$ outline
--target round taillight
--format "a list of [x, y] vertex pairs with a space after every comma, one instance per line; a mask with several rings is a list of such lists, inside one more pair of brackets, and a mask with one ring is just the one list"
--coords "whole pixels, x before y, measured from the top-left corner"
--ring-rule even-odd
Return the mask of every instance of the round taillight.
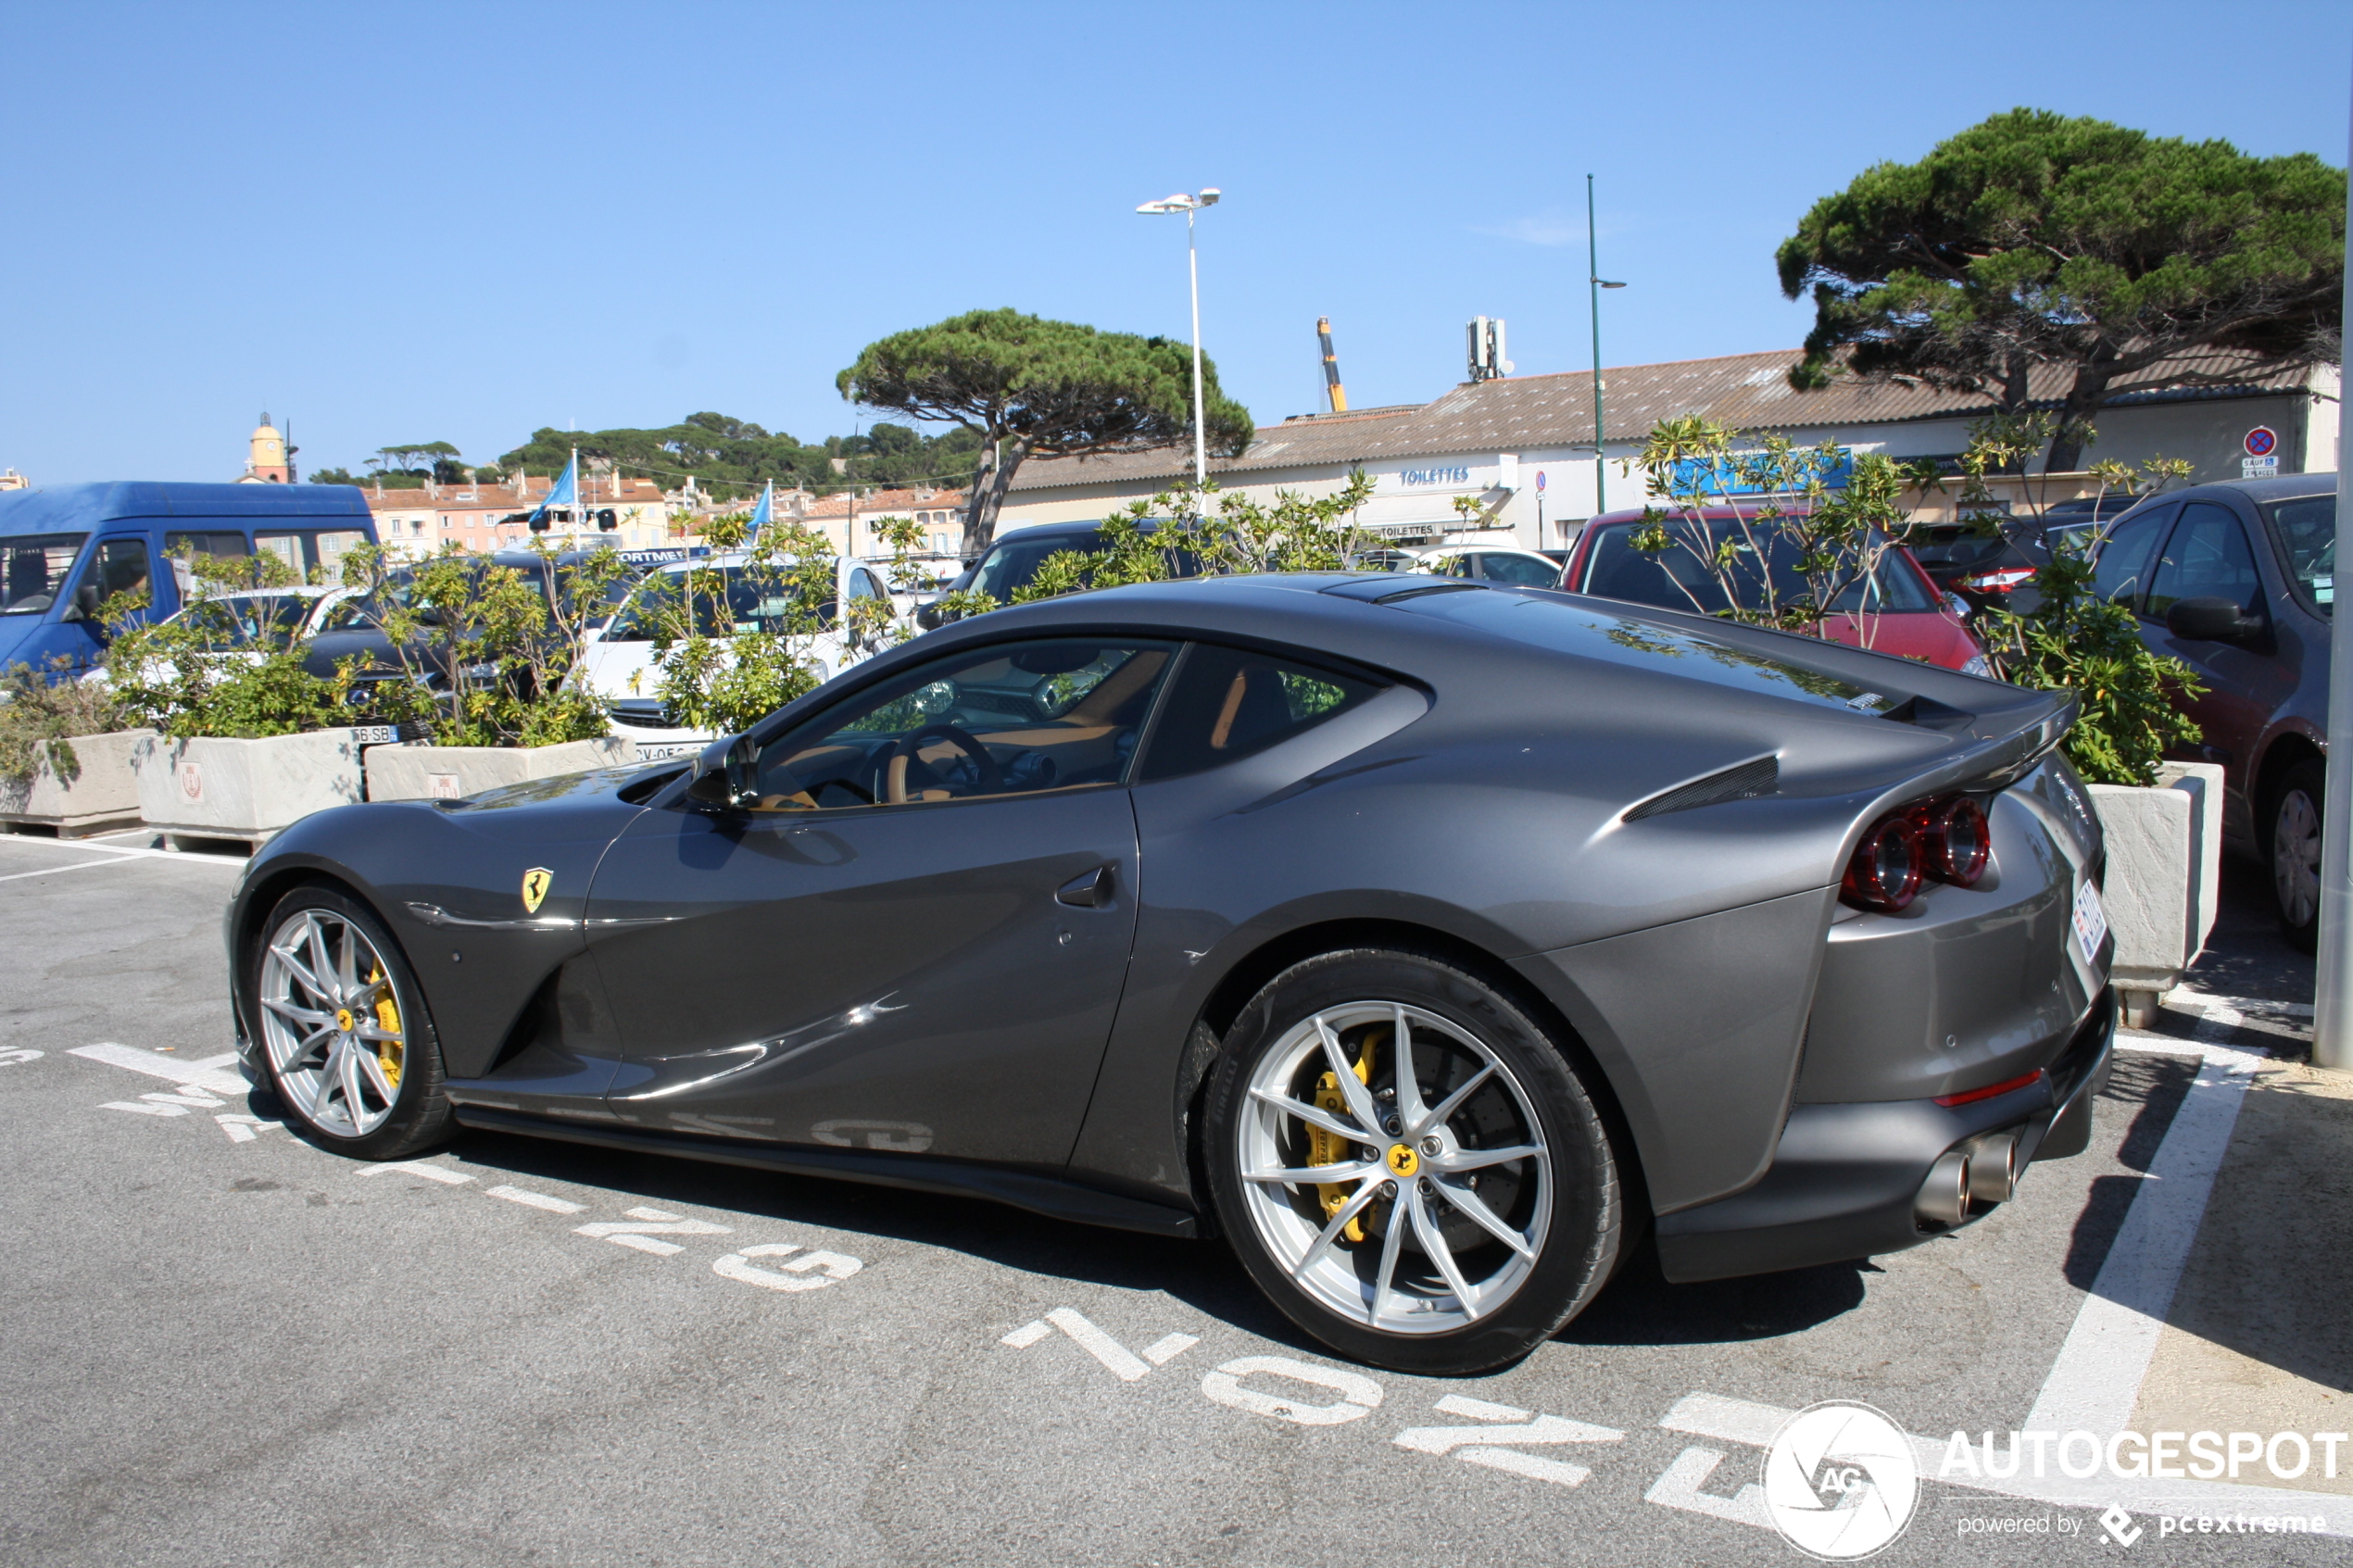
[[1866, 909], [1893, 912], [1906, 908], [1919, 891], [1926, 859], [1919, 831], [1906, 816], [1899, 814], [1881, 819], [1866, 831], [1849, 863], [1843, 881], [1842, 894], [1851, 902]]
[[1924, 809], [1920, 830], [1929, 872], [1944, 882], [1965, 888], [1973, 885], [1982, 875], [1990, 856], [1990, 825], [1982, 806], [1969, 797], [1957, 797], [1947, 800], [1931, 802]]

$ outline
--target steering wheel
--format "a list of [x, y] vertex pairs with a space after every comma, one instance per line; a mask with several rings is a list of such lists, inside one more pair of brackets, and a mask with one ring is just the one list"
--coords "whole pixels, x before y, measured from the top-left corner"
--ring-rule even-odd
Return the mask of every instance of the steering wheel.
[[943, 721], [927, 724], [900, 740], [892, 749], [887, 768], [887, 796], [890, 804], [905, 803], [908, 799], [906, 785], [907, 764], [916, 759], [925, 741], [934, 738], [946, 739], [972, 759], [979, 774], [981, 793], [997, 793], [1003, 785], [1002, 770], [980, 742], [960, 727]]

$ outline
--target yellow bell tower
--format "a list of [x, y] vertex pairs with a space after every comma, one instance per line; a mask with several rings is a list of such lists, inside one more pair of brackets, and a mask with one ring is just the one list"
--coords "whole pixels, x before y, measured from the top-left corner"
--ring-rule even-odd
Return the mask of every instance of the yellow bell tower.
[[253, 482], [283, 483], [291, 481], [287, 445], [284, 437], [271, 422], [266, 410], [250, 438], [246, 479]]

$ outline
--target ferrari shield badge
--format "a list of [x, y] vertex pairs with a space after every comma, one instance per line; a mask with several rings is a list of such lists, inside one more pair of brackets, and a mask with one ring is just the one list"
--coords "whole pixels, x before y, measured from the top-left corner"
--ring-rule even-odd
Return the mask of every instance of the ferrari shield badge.
[[527, 912], [535, 914], [541, 906], [552, 881], [552, 872], [547, 868], [532, 868], [523, 873], [522, 887], [522, 899]]

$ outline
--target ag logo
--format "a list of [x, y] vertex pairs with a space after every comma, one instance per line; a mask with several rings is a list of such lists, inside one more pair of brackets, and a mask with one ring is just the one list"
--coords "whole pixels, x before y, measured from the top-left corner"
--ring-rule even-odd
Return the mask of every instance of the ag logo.
[[1777, 1434], [1764, 1461], [1763, 1483], [1767, 1510], [1776, 1528], [1792, 1546], [1819, 1560], [1843, 1562], [1870, 1557], [1901, 1536], [1914, 1512], [1919, 1488], [1918, 1471], [1907, 1436], [1885, 1415], [1866, 1404], [1830, 1400], [1797, 1412]]
[[524, 872], [522, 884], [522, 899], [527, 912], [535, 913], [540, 907], [552, 882], [552, 872], [547, 868], [533, 868]]

